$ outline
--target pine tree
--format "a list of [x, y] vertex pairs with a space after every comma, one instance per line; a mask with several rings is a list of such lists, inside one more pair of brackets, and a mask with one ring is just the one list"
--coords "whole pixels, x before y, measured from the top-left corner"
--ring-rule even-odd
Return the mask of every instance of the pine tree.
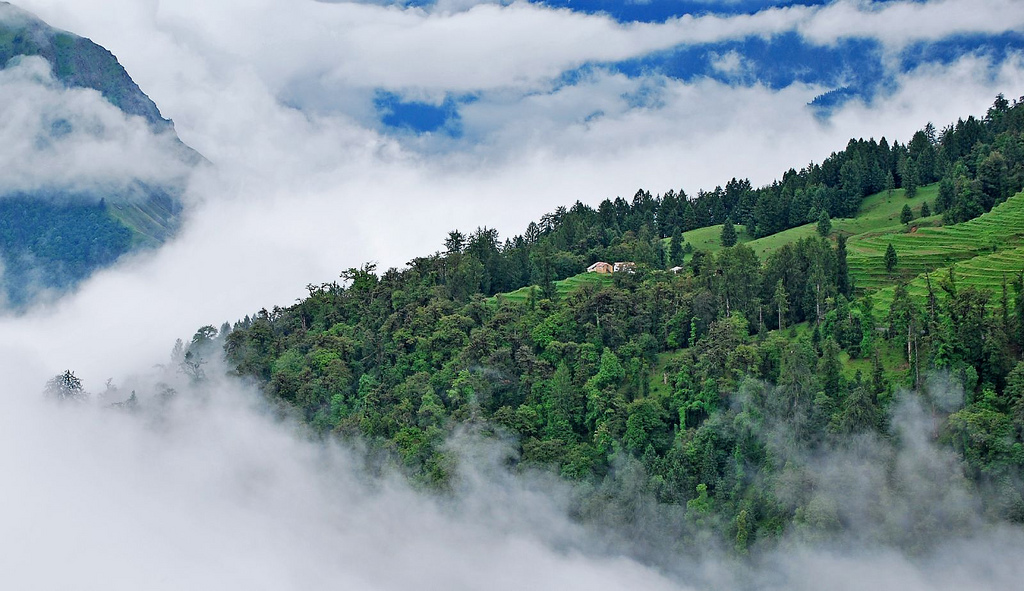
[[737, 235], [733, 224], [730, 218], [726, 218], [721, 233], [721, 242], [722, 246], [728, 248], [736, 245], [737, 241]]
[[826, 237], [830, 234], [832, 227], [829, 215], [827, 211], [823, 210], [819, 216], [817, 224], [817, 231], [822, 237]]
[[906, 197], [909, 198], [916, 196], [918, 185], [919, 184], [917, 167], [913, 159], [907, 158], [903, 173], [902, 184]]
[[911, 209], [909, 204], [905, 204], [902, 209], [900, 217], [900, 222], [903, 224], [908, 224], [913, 218], [913, 213]]
[[884, 262], [887, 272], [892, 273], [895, 269], [898, 263], [898, 257], [895, 249], [891, 242], [889, 243], [884, 258]]
[[676, 228], [671, 237], [669, 251], [669, 260], [671, 265], [676, 266], [681, 265], [683, 261], [682, 244], [682, 235], [678, 228]]
[[79, 402], [85, 401], [88, 396], [85, 392], [81, 380], [70, 370], [66, 370], [63, 374], [59, 374], [49, 380], [46, 384], [44, 393], [48, 397], [59, 402], [66, 402], [70, 401]]
[[852, 287], [850, 282], [848, 264], [847, 259], [846, 236], [841, 233], [837, 236], [836, 257], [837, 261], [836, 270], [836, 283], [838, 292], [843, 295], [849, 297], [852, 291]]
[[929, 217], [931, 214], [931, 210], [927, 201], [922, 203], [920, 213], [921, 217]]
[[784, 287], [782, 279], [779, 279], [777, 283], [773, 296], [774, 303], [775, 303], [778, 315], [778, 327], [780, 330], [784, 328], [784, 316], [788, 311], [788, 295]]

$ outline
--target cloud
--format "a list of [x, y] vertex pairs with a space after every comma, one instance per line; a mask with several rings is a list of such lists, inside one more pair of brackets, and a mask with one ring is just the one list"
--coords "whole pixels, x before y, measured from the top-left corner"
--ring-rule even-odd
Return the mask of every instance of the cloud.
[[174, 132], [154, 133], [143, 118], [127, 116], [92, 89], [67, 88], [54, 79], [48, 61], [38, 57], [16, 57], [0, 73], [0, 95], [5, 96], [0, 108], [0, 193], [76, 194], [94, 192], [123, 191], [136, 182], [164, 185], [182, 183], [189, 171]]
[[915, 42], [937, 40], [956, 35], [999, 34], [1006, 32], [1019, 32], [1024, 26], [1024, 17], [1019, 4], [1013, 0], [943, 0], [890, 2], [878, 5], [862, 0], [840, 0], [817, 11], [813, 17], [799, 24], [798, 29], [809, 41], [827, 45], [838, 39], [854, 37], [877, 38], [891, 49], [899, 49]]
[[[277, 96], [297, 87], [318, 95], [337, 94], [344, 99], [352, 88], [442, 92], [467, 92], [514, 88], [523, 91], [542, 89], [563, 72], [588, 63], [618, 62], [683, 45], [701, 45], [756, 36], [767, 38], [796, 30], [812, 43], [827, 45], [851, 37], [876, 38], [894, 50], [916, 41], [939, 39], [958, 34], [996, 34], [1020, 30], [1024, 21], [1012, 0], [934, 0], [930, 2], [893, 2], [882, 5], [843, 0], [823, 7], [790, 6], [765, 9], [754, 14], [683, 16], [660, 23], [619, 23], [605, 15], [592, 15], [523, 2], [508, 5], [477, 4], [463, 11], [446, 10], [443, 5], [419, 9], [352, 3], [326, 3], [304, 0], [239, 2], [186, 0], [167, 4], [117, 0], [121, 31], [110, 39], [118, 53], [118, 38], [134, 45], [127, 55], [130, 72], [141, 72], [153, 49], [133, 47], [150, 39], [132, 31], [152, 26], [197, 50], [218, 67], [243, 57]], [[88, 32], [108, 28], [108, 17], [63, 9], [63, 0], [28, 0], [23, 4], [64, 26]]]
[[[211, 589], [239, 587], [280, 590], [349, 588], [393, 590], [417, 586], [440, 589], [495, 588], [631, 589], [635, 583], [651, 589], [679, 589], [659, 574], [631, 560], [586, 552], [580, 529], [530, 482], [480, 476], [468, 480], [457, 504], [416, 493], [396, 477], [375, 478], [363, 471], [358, 451], [306, 440], [293, 425], [277, 423], [237, 384], [221, 383], [205, 392], [181, 384], [177, 399], [159, 409], [145, 390], [146, 376], [131, 382], [139, 391], [143, 411], [136, 415], [90, 406], [61, 407], [44, 404], [32, 384], [5, 382], [0, 403], [3, 425], [0, 452], [5, 467], [4, 540], [0, 541], [6, 581], [15, 587], [101, 589]], [[555, 538], [570, 541], [569, 550], [556, 552], [550, 545]], [[479, 499], [503, 499], [500, 508]]]
[[[236, 382], [216, 378], [202, 387], [189, 386], [181, 375], [150, 369], [126, 378], [103, 402], [123, 400], [132, 388], [139, 396], [138, 412], [126, 413], [95, 404], [63, 406], [46, 403], [38, 393], [45, 370], [33, 357], [5, 351], [0, 367], [11, 376], [0, 391], [0, 459], [5, 467], [5, 502], [0, 508], [5, 535], [0, 543], [8, 584], [37, 589], [159, 589], [245, 587], [274, 590], [344, 588], [389, 591], [417, 586], [432, 589], [647, 589], [671, 591], [711, 588], [750, 589], [817, 589], [825, 579], [834, 589], [980, 590], [1011, 588], [1023, 573], [1016, 557], [1024, 545], [1019, 529], [989, 528], [962, 537], [956, 527], [911, 553], [886, 544], [866, 544], [855, 535], [900, 518], [902, 505], [916, 502], [915, 513], [928, 521], [960, 506], [950, 495], [966, 494], [951, 454], [930, 445], [929, 421], [909, 397], [893, 419], [901, 437], [811, 456], [795, 448], [774, 450], [815, 477], [811, 487], [863, 520], [849, 536], [826, 544], [790, 537], [744, 564], [717, 552], [706, 540], [657, 513], [647, 514], [645, 495], [624, 485], [639, 529], [614, 523], [582, 525], [569, 517], [574, 495], [585, 494], [542, 474], [510, 474], [503, 445], [465, 432], [449, 442], [460, 471], [451, 497], [437, 497], [415, 491], [393, 472], [381, 471], [355, 447], [311, 439], [293, 423], [279, 418]], [[177, 393], [169, 404], [156, 401], [156, 381], [176, 387]], [[916, 480], [889, 482], [888, 460]], [[597, 498], [619, 502], [615, 491], [603, 491]]]
[[[251, 396], [228, 384], [209, 395], [205, 406], [179, 408], [166, 425], [99, 411], [76, 413], [37, 404], [37, 392], [47, 377], [72, 367], [94, 388], [113, 376], [125, 392], [134, 377], [166, 359], [174, 338], [303, 296], [305, 284], [334, 280], [343, 269], [374, 259], [387, 267], [439, 249], [448, 229], [492, 225], [506, 237], [557, 206], [650, 190], [710, 188], [738, 175], [759, 184], [843, 147], [850, 136], [907, 138], [928, 120], [940, 127], [962, 115], [983, 113], [996, 93], [1024, 94], [1024, 64], [1016, 54], [998, 65], [977, 54], [897, 76], [894, 91], [868, 104], [851, 100], [822, 122], [804, 105], [823, 89], [801, 83], [776, 91], [758, 84], [736, 87], [701, 78], [688, 83], [651, 74], [632, 77], [594, 66], [571, 85], [545, 79], [581, 62], [634, 54], [677, 42], [671, 27], [702, 31], [705, 40], [788, 28], [808, 9], [777, 10], [749, 19], [680, 19], [660, 28], [632, 27], [537, 6], [479, 7], [452, 16], [415, 9], [282, 3], [31, 0], [23, 4], [59, 26], [81, 32], [113, 51], [188, 142], [215, 163], [190, 183], [190, 217], [179, 239], [157, 251], [138, 255], [96, 275], [74, 295], [16, 318], [0, 318], [0, 359], [6, 381], [0, 393], [0, 454], [13, 490], [0, 515], [8, 532], [3, 554], [44, 588], [98, 580], [108, 587], [232, 587], [240, 579], [256, 587], [280, 589], [329, 586], [390, 589], [413, 583], [446, 588], [512, 587], [613, 587], [687, 588], [670, 573], [627, 558], [629, 547], [593, 548], [558, 499], [567, 492], [489, 474], [452, 509], [392, 481], [364, 483], [351, 451], [319, 448], [252, 407]], [[924, 559], [800, 547], [778, 560], [764, 588], [813, 588], [828, 575], [854, 582], [877, 575], [880, 588], [953, 587], [976, 571], [947, 557], [961, 553], [1001, 578], [1017, 574], [1014, 561], [997, 565], [1000, 547], [1021, 548], [1018, 534], [996, 532], [973, 543], [955, 542]], [[454, 67], [480, 96], [460, 114], [469, 141], [437, 150], [429, 138], [396, 140], [366, 125], [364, 107], [304, 110], [282, 100], [294, 83], [339, 90], [326, 104], [367, 101], [375, 84], [408, 86], [424, 98], [448, 89], [454, 76], [444, 69]], [[702, 573], [729, 572], [730, 564], [707, 562]], [[53, 569], [55, 556], [65, 557], [67, 569]]]

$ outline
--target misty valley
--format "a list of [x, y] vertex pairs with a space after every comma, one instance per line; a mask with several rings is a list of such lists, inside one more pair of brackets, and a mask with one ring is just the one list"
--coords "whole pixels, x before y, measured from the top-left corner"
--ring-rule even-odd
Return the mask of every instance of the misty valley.
[[[287, 2], [287, 8], [225, 0], [183, 3], [30, 1], [0, 5], [0, 363], [6, 382], [0, 397], [1, 574], [17, 589], [740, 589], [1011, 589], [1021, 585], [1024, 532], [1024, 95], [1024, 44], [1009, 0], [633, 4]], [[890, 23], [928, 23], [927, 31], [895, 34]]]

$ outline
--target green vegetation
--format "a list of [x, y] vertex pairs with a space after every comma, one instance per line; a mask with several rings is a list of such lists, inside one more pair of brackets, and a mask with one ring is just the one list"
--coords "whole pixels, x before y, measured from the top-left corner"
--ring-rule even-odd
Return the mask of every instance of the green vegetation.
[[[387, 455], [421, 486], [443, 490], [451, 486], [453, 461], [443, 442], [460, 424], [482, 424], [515, 435], [519, 467], [543, 467], [584, 485], [586, 510], [610, 520], [629, 520], [638, 498], [654, 498], [658, 507], [677, 509], [688, 524], [741, 555], [753, 544], [770, 544], [785, 531], [799, 530], [824, 541], [843, 528], [837, 515], [818, 504], [811, 465], [798, 465], [821, 451], [900, 437], [889, 421], [902, 389], [914, 389], [936, 423], [935, 438], [959, 455], [965, 477], [979, 490], [994, 491], [984, 508], [986, 519], [1023, 522], [1024, 504], [1018, 487], [1024, 468], [1024, 285], [1018, 240], [1024, 179], [1024, 152], [1015, 149], [1024, 134], [1024, 103], [1004, 104], [999, 98], [983, 123], [969, 118], [937, 135], [926, 126], [907, 146], [855, 139], [843, 152], [759, 190], [738, 179], [691, 199], [674, 192], [603, 201], [596, 210], [581, 203], [558, 209], [502, 243], [493, 229], [449, 233], [444, 253], [414, 259], [406, 269], [348, 269], [338, 282], [308, 287], [310, 296], [287, 308], [260, 311], [219, 331], [203, 328], [192, 342], [222, 341], [231, 372], [262, 385], [265, 392], [325, 435], [362, 438]], [[917, 211], [932, 201], [946, 226], [936, 228], [899, 223], [904, 204]], [[889, 284], [884, 258], [892, 244], [892, 274], [910, 279], [959, 259], [954, 272], [905, 283]], [[605, 276], [579, 272], [597, 260], [634, 262], [636, 270]], [[928, 544], [932, 523], [912, 532], [890, 531], [884, 543]], [[736, 246], [722, 247], [723, 221], [746, 220]], [[199, 368], [204, 350], [194, 345], [184, 354]], [[964, 393], [963, 405], [948, 404], [946, 390]], [[666, 271], [689, 249], [682, 272]], [[948, 376], [948, 384], [933, 388], [928, 375]], [[882, 470], [899, 484], [899, 462]], [[821, 219], [830, 220], [830, 232], [817, 232]], [[998, 276], [998, 291], [983, 290]]]
[[151, 189], [150, 195], [142, 201], [134, 201], [107, 203], [107, 214], [132, 231], [132, 248], [155, 248], [170, 239], [178, 229], [180, 224], [181, 204], [175, 196], [165, 191]]
[[[690, 246], [690, 252], [685, 256], [685, 260], [689, 260], [693, 251], [701, 251], [711, 253], [717, 252], [723, 248], [722, 241], [722, 236], [724, 229], [724, 223], [684, 232], [681, 236], [683, 241]], [[749, 243], [752, 239], [744, 226], [734, 224], [734, 230], [737, 244]], [[664, 243], [667, 248], [670, 244], [669, 239], [665, 239]]]
[[736, 245], [738, 240], [736, 231], [731, 219], [727, 218], [723, 227], [720, 239], [721, 246], [724, 248], [728, 248]]
[[17, 306], [27, 303], [38, 290], [48, 288], [64, 289], [85, 278], [95, 269], [112, 263], [129, 249], [132, 237], [131, 231], [108, 215], [102, 202], [57, 205], [41, 199], [12, 196], [0, 199], [0, 251], [3, 255], [4, 270], [2, 286], [7, 303]]

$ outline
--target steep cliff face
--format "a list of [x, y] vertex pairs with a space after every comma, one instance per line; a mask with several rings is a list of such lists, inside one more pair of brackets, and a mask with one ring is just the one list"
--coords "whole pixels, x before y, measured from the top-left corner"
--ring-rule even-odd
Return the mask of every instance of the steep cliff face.
[[94, 272], [134, 249], [156, 247], [173, 236], [180, 225], [181, 199], [190, 171], [204, 159], [178, 139], [171, 121], [162, 116], [156, 104], [141, 90], [111, 52], [88, 39], [51, 27], [30, 13], [5, 2], [0, 2], [0, 93], [5, 98], [0, 107], [0, 302], [13, 309], [26, 306], [45, 294], [52, 296], [65, 292]]

